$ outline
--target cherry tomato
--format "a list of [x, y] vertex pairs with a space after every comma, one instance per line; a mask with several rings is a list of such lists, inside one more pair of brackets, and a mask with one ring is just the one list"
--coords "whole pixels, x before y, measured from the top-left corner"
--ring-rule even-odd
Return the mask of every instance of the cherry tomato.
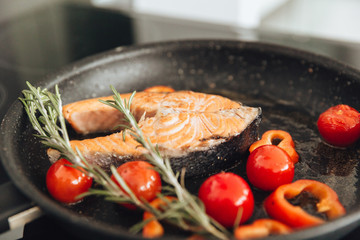
[[340, 147], [346, 147], [356, 142], [360, 137], [360, 114], [357, 110], [347, 105], [341, 104], [330, 108], [321, 114], [317, 122], [318, 129], [320, 134], [326, 142], [332, 145]]
[[93, 179], [81, 171], [73, 167], [66, 165], [73, 165], [68, 160], [64, 159], [59, 159], [48, 169], [46, 177], [46, 182], [47, 188], [52, 197], [57, 200], [64, 203], [74, 203], [81, 200], [76, 197], [81, 194], [86, 192], [92, 186]]
[[264, 145], [257, 148], [252, 152], [250, 154], [247, 161], [246, 170], [248, 178], [250, 183], [256, 187], [262, 190], [269, 191], [275, 190], [278, 186], [292, 182], [294, 175], [294, 164], [291, 159], [289, 155], [282, 149], [274, 145]]
[[240, 224], [246, 222], [252, 215], [254, 208], [254, 199], [253, 194], [249, 186], [245, 180], [239, 176], [233, 173], [226, 173], [222, 172], [214, 175], [205, 180], [200, 187], [198, 196], [204, 203], [207, 214], [226, 227], [233, 227], [235, 223], [238, 213], [241, 213]]
[[[150, 163], [143, 161], [130, 161], [120, 165], [117, 169], [117, 171], [124, 180], [128, 186], [139, 200], [144, 200], [149, 201], [153, 200], [156, 196], [161, 190], [161, 178], [159, 174], [153, 167]], [[133, 205], [125, 204], [123, 205], [133, 210]], [[117, 183], [120, 187], [120, 184], [116, 180], [114, 176], [111, 176], [111, 179]]]

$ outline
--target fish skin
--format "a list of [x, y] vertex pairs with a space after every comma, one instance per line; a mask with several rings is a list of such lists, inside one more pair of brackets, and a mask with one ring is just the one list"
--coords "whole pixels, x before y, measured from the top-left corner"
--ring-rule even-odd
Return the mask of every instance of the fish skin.
[[[189, 91], [176, 91], [178, 92], [166, 93], [140, 92], [135, 95], [131, 106], [131, 110], [145, 136], [149, 137], [152, 143], [157, 146], [164, 157], [169, 158], [174, 171], [179, 171], [186, 166], [186, 177], [202, 176], [229, 168], [238, 161], [238, 157], [245, 153], [251, 144], [258, 139], [258, 128], [261, 121], [261, 109], [244, 106], [242, 104], [220, 96]], [[89, 139], [71, 141], [71, 146], [78, 149], [89, 162], [98, 165], [108, 171], [111, 164], [117, 166], [126, 161], [144, 159], [144, 154], [148, 152], [128, 133], [123, 141], [122, 131], [103, 136]], [[117, 119], [121, 117], [118, 110], [105, 106], [100, 106], [97, 99], [84, 100], [78, 107], [79, 102], [63, 107], [68, 114], [85, 110], [84, 116], [93, 114], [89, 111], [101, 111], [103, 115], [95, 115], [101, 117], [118, 114]], [[52, 161], [56, 158], [56, 150], [50, 148], [47, 153]], [[103, 131], [104, 128], [96, 129], [93, 124], [91, 129], [80, 132], [84, 134], [93, 131]], [[76, 118], [66, 115], [65, 117], [74, 128]], [[112, 111], [112, 114], [105, 115], [102, 111]], [[122, 97], [129, 98], [131, 94], [123, 94]], [[84, 104], [91, 107], [83, 108]], [[90, 120], [95, 121], [95, 116]], [[100, 99], [112, 99], [110, 97]], [[111, 129], [108, 125], [106, 130]]]

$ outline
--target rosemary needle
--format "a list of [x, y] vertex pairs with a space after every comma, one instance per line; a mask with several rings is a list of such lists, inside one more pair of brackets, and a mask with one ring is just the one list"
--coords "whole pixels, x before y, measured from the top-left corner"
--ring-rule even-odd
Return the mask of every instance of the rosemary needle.
[[[128, 101], [121, 99], [120, 95], [115, 88], [111, 86], [114, 96], [114, 100], [100, 101], [107, 105], [116, 108], [124, 114], [126, 120], [130, 125], [125, 130], [149, 152], [146, 155], [149, 162], [154, 165], [161, 176], [163, 181], [169, 184], [164, 189], [176, 195], [177, 200], [168, 202], [166, 210], [162, 212], [139, 200], [132, 192], [112, 165], [111, 171], [121, 186], [123, 190], [119, 188], [105, 171], [99, 167], [89, 164], [78, 150], [74, 151], [71, 146], [66, 128], [66, 124], [62, 112], [62, 102], [58, 87], [56, 85], [54, 94], [45, 89], [36, 88], [27, 82], [29, 90], [23, 90], [24, 97], [20, 99], [24, 106], [31, 123], [38, 133], [36, 136], [42, 140], [42, 143], [51, 148], [57, 149], [60, 153], [77, 167], [82, 167], [98, 183], [105, 189], [91, 189], [83, 195], [98, 195], [103, 196], [107, 200], [122, 203], [126, 202], [134, 204], [146, 211], [150, 211], [157, 219], [162, 219], [171, 223], [185, 230], [210, 237], [211, 236], [220, 239], [229, 239], [231, 235], [226, 229], [211, 218], [206, 214], [202, 203], [198, 198], [187, 191], [183, 184], [179, 183], [179, 174], [175, 174], [171, 167], [169, 159], [162, 157], [157, 147], [152, 144], [149, 138], [145, 137], [142, 132], [130, 110], [131, 102], [136, 93], [132, 94]], [[132, 228], [137, 229], [146, 223], [142, 222]]]

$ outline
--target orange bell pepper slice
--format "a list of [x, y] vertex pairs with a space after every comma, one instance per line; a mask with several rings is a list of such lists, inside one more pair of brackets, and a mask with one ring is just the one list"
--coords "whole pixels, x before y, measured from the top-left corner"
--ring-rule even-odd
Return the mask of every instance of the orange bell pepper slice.
[[[148, 238], [154, 238], [161, 237], [164, 233], [164, 229], [160, 222], [156, 220], [155, 216], [150, 212], [146, 211], [143, 215], [143, 219], [144, 221], [148, 219], [153, 218], [153, 220], [150, 220], [143, 228], [142, 233], [143, 237]], [[150, 204], [153, 208], [160, 209], [162, 205], [163, 206], [167, 204], [162, 198], [157, 198], [150, 202]], [[165, 196], [166, 199], [171, 202], [171, 201], [176, 200], [176, 198], [171, 196]]]
[[172, 88], [167, 86], [160, 85], [155, 86], [149, 87], [144, 90], [144, 92], [153, 92], [162, 93], [172, 92], [176, 91]]
[[287, 234], [292, 232], [292, 229], [288, 226], [276, 220], [270, 219], [257, 219], [259, 220], [255, 220], [252, 224], [244, 225], [237, 227], [234, 232], [235, 239], [239, 240], [248, 239], [261, 238], [266, 237], [270, 235], [274, 235]]
[[186, 238], [186, 240], [206, 240], [205, 237], [200, 235], [195, 234], [193, 235], [189, 236], [191, 237]]
[[299, 180], [292, 183], [283, 185], [279, 187], [270, 195], [265, 199], [264, 206], [266, 211], [270, 217], [286, 224], [292, 227], [301, 228], [313, 226], [321, 224], [326, 221], [308, 213], [299, 206], [292, 205], [287, 199], [291, 199], [303, 192], [308, 192], [318, 199], [316, 206], [319, 213], [325, 213], [329, 219], [335, 219], [345, 214], [346, 210], [339, 201], [338, 197], [335, 191], [325, 184], [314, 180]]
[[[294, 164], [298, 162], [299, 156], [295, 149], [295, 145], [293, 140], [291, 136], [288, 132], [281, 130], [271, 130], [267, 131], [263, 134], [261, 139], [255, 142], [251, 145], [249, 149], [250, 153], [257, 148], [263, 145], [276, 145], [286, 151], [292, 160]], [[277, 144], [273, 143], [277, 140], [281, 141]]]

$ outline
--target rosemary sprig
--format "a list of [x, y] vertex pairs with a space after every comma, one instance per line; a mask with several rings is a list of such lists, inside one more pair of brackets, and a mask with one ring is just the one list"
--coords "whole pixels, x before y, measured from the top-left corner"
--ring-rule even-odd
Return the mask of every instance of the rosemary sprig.
[[[128, 101], [122, 99], [119, 93], [111, 86], [114, 96], [114, 100], [101, 102], [117, 109], [123, 113], [130, 126], [126, 128], [130, 135], [140, 143], [148, 152], [146, 156], [149, 162], [154, 165], [156, 169], [168, 185], [164, 189], [177, 196], [177, 201], [167, 202], [166, 211], [158, 211], [145, 202], [138, 199], [132, 192], [121, 177], [117, 172], [114, 166], [111, 167], [111, 171], [123, 190], [115, 183], [111, 179], [109, 175], [99, 167], [89, 164], [78, 150], [74, 151], [71, 147], [66, 127], [65, 119], [62, 114], [62, 102], [58, 87], [56, 85], [54, 94], [45, 89], [36, 88], [27, 82], [29, 89], [23, 91], [24, 98], [19, 98], [25, 107], [25, 109], [34, 128], [39, 133], [35, 136], [39, 137], [46, 146], [56, 149], [66, 158], [74, 164], [77, 168], [82, 167], [89, 175], [93, 177], [94, 181], [101, 185], [105, 189], [91, 189], [82, 196], [93, 195], [99, 195], [104, 196], [106, 200], [122, 203], [126, 202], [135, 204], [141, 208], [152, 213], [158, 219], [163, 219], [183, 229], [197, 233], [222, 239], [229, 239], [230, 234], [226, 229], [211, 218], [206, 214], [201, 201], [195, 196], [189, 193], [184, 186], [178, 181], [179, 175], [174, 173], [168, 159], [162, 157], [157, 146], [155, 148], [148, 137], [146, 139], [142, 132], [130, 110], [131, 102], [135, 94], [135, 91]], [[133, 230], [143, 226], [144, 222], [133, 227]]]
[[24, 97], [18, 99], [23, 103], [25, 110], [34, 129], [39, 133], [34, 135], [39, 137], [44, 145], [57, 150], [61, 153], [61, 155], [74, 164], [74, 167], [86, 172], [89, 176], [93, 177], [94, 181], [104, 187], [104, 190], [94, 189], [90, 189], [89, 192], [83, 195], [90, 195], [94, 194], [99, 195], [103, 195], [106, 199], [110, 198], [119, 202], [132, 202], [146, 209], [146, 206], [141, 206], [141, 201], [138, 200], [121, 177], [117, 174], [116, 170], [113, 166], [111, 170], [117, 180], [121, 185], [124, 190], [123, 191], [112, 181], [107, 173], [98, 166], [89, 164], [79, 151], [72, 149], [70, 143], [65, 120], [62, 113], [62, 104], [61, 97], [57, 84], [55, 87], [55, 95], [46, 89], [36, 88], [27, 81], [28, 90], [23, 90], [22, 92]]
[[[64, 118], [62, 112], [62, 103], [59, 91], [58, 86], [55, 86], [55, 94], [51, 93], [47, 89], [35, 88], [28, 81], [27, 84], [29, 90], [23, 90], [22, 92], [24, 97], [19, 99], [23, 104], [26, 112], [33, 127], [38, 133], [36, 136], [40, 138], [42, 143], [48, 147], [56, 149], [66, 158], [70, 159], [80, 165], [83, 165], [79, 158], [71, 148]], [[57, 125], [59, 121], [60, 126]], [[38, 113], [41, 115], [38, 117]]]
[[[149, 138], [145, 138], [142, 131], [138, 125], [136, 119], [132, 114], [130, 108], [131, 102], [136, 92], [132, 94], [128, 102], [122, 99], [120, 95], [112, 85], [111, 88], [114, 94], [114, 100], [100, 101], [109, 106], [116, 108], [125, 115], [125, 119], [129, 122], [131, 127], [127, 127], [127, 129], [134, 138], [137, 141], [146, 149], [148, 150], [148, 154], [146, 154], [147, 159], [155, 166], [164, 181], [172, 187], [181, 205], [181, 208], [177, 208], [176, 204], [171, 204], [167, 211], [170, 212], [171, 210], [175, 211], [170, 216], [176, 213], [182, 216], [176, 220], [180, 222], [173, 222], [176, 224], [180, 223], [185, 230], [189, 230], [200, 229], [220, 239], [227, 239], [229, 235], [226, 229], [221, 226], [206, 214], [200, 200], [195, 196], [189, 193], [183, 185], [179, 183], [177, 175], [174, 174], [169, 159], [162, 157], [157, 146], [155, 148], [154, 146]], [[191, 224], [187, 224], [187, 222], [191, 222]]]

